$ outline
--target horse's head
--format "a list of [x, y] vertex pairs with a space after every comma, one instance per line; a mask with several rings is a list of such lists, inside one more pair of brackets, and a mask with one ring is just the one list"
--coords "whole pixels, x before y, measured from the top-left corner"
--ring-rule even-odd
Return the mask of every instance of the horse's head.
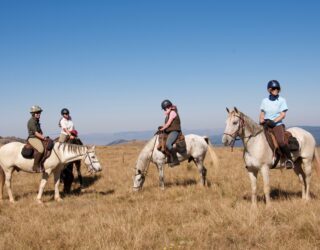
[[136, 173], [133, 179], [133, 191], [137, 191], [141, 190], [145, 180], [145, 176], [142, 172], [142, 171], [138, 169], [137, 168]]
[[86, 155], [85, 156], [84, 161], [88, 168], [89, 172], [98, 172], [102, 170], [102, 168], [98, 159], [95, 153], [95, 148], [94, 146], [92, 147], [87, 149]]
[[242, 135], [243, 131], [244, 121], [242, 117], [241, 116], [241, 111], [240, 113], [236, 107], [235, 107], [233, 111], [229, 111], [229, 110], [227, 107], [226, 109], [228, 113], [228, 116], [226, 122], [226, 126], [223, 137], [222, 138], [222, 143], [226, 146], [233, 146], [234, 143], [237, 137]]

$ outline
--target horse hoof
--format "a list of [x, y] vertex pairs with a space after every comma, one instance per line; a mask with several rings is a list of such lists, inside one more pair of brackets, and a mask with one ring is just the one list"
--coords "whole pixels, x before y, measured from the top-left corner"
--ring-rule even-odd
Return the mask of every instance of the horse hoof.
[[12, 203], [13, 204], [17, 202], [14, 200], [9, 200], [11, 204]]
[[43, 204], [42, 200], [38, 199], [36, 199], [36, 202], [39, 204]]
[[58, 202], [62, 202], [63, 200], [63, 199], [59, 197], [54, 199]]

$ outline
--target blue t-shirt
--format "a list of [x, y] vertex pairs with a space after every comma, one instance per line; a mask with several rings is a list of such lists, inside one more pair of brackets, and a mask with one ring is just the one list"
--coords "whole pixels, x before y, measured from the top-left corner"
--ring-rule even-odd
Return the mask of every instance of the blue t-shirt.
[[[285, 112], [289, 109], [288, 108], [286, 101], [283, 97], [279, 96], [277, 96], [279, 97], [274, 99], [276, 100], [271, 100], [269, 97], [264, 99], [262, 101], [260, 109], [265, 113], [265, 118], [263, 119], [268, 119], [273, 120], [279, 116], [281, 112]], [[277, 126], [283, 124], [281, 119], [281, 121], [277, 122]]]

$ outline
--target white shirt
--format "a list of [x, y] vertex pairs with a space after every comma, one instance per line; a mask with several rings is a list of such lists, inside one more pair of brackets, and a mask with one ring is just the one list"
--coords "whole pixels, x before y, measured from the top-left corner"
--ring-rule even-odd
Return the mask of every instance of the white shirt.
[[74, 129], [74, 125], [72, 120], [70, 118], [69, 120], [63, 117], [60, 122], [61, 128], [61, 133], [67, 135], [69, 135], [62, 129], [65, 129], [69, 131], [70, 131]]

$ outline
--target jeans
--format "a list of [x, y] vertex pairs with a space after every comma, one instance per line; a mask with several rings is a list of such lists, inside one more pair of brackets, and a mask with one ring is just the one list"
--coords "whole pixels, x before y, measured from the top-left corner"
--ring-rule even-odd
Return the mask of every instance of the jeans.
[[171, 131], [168, 135], [168, 137], [166, 143], [166, 147], [167, 147], [169, 151], [173, 148], [173, 144], [176, 140], [178, 137], [180, 132], [178, 131]]

